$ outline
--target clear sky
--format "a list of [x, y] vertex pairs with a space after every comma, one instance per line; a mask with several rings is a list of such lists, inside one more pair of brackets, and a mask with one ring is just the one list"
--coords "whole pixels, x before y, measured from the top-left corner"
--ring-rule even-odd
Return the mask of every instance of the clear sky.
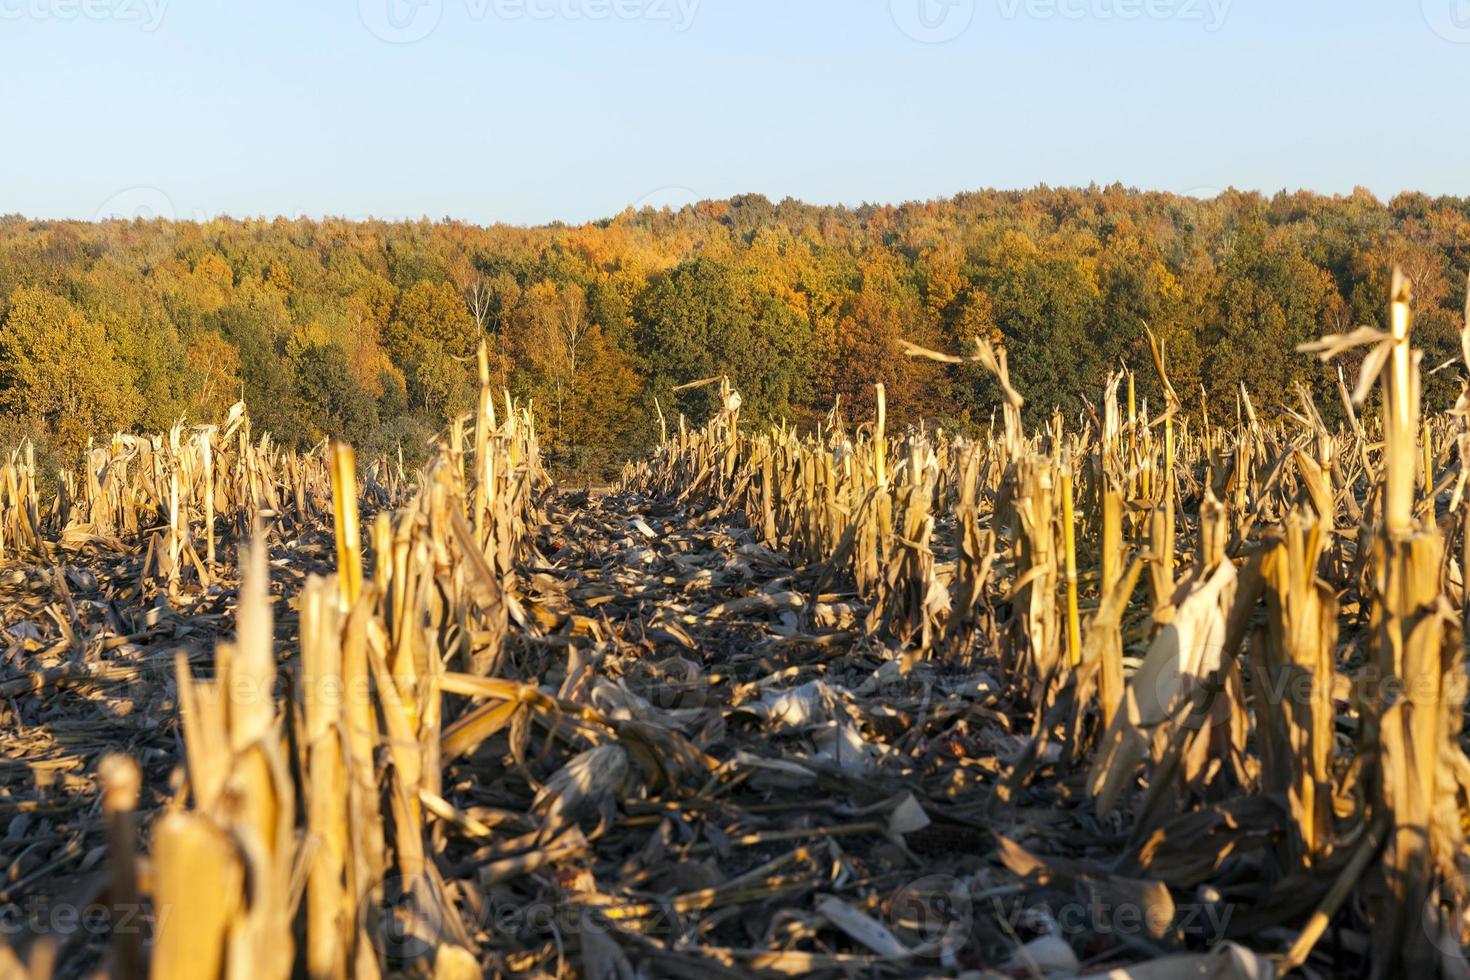
[[314, 0], [0, 0], [0, 213], [90, 218], [99, 214], [424, 216], [521, 223], [600, 218], [635, 203], [674, 204], [750, 191], [820, 203], [902, 202], [980, 188], [1111, 183], [1199, 194], [1227, 186], [1274, 190], [1470, 193], [1470, 0]]

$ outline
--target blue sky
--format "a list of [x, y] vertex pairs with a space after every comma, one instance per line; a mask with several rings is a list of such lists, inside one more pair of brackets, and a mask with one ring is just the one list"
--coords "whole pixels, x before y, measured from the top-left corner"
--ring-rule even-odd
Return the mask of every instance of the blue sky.
[[605, 217], [634, 202], [673, 204], [749, 191], [822, 203], [901, 202], [987, 187], [1112, 183], [1198, 194], [1225, 187], [1393, 192], [1470, 193], [1470, 0], [549, 0], [0, 0], [0, 213], [89, 218], [99, 214], [422, 216], [525, 223]]

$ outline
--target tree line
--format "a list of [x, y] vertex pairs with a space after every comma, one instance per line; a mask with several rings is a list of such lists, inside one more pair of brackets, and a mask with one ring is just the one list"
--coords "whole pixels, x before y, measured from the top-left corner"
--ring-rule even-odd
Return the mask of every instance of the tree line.
[[[839, 402], [848, 419], [866, 419], [873, 409], [873, 381], [884, 381], [891, 417], [973, 430], [988, 425], [999, 395], [982, 370], [904, 358], [899, 341], [959, 352], [978, 335], [1006, 345], [1014, 379], [1039, 419], [1056, 408], [1075, 418], [1118, 362], [1149, 368], [1146, 329], [1165, 342], [1172, 380], [1190, 412], [1234, 412], [1240, 385], [1249, 386], [1257, 412], [1295, 406], [1299, 384], [1330, 414], [1336, 411], [1336, 375], [1294, 348], [1304, 340], [1364, 323], [1383, 325], [1388, 271], [1397, 263], [1414, 284], [1418, 340], [1434, 365], [1455, 355], [1470, 254], [1470, 199], [1405, 193], [1385, 203], [1361, 188], [1347, 196], [1226, 191], [1209, 200], [1113, 187], [980, 192], [898, 206], [825, 207], [748, 195], [672, 209], [631, 211], [580, 226], [482, 227], [451, 221], [250, 220], [74, 222], [0, 217], [0, 445], [28, 436], [59, 458], [73, 457], [100, 431], [165, 428], [178, 419], [212, 420], [243, 395], [260, 426], [288, 445], [339, 435], [370, 453], [403, 451], [409, 462], [421, 457], [444, 421], [473, 407], [477, 344], [487, 341], [494, 384], [534, 403], [546, 454], [560, 472], [595, 477], [657, 438], [658, 413], [700, 421], [713, 409], [713, 388], [673, 391], [687, 381], [727, 373], [744, 396], [748, 416], [810, 424]], [[1425, 398], [1435, 406], [1453, 399], [1456, 376], [1431, 374]], [[1150, 369], [1139, 371], [1140, 394], [1161, 403]]]

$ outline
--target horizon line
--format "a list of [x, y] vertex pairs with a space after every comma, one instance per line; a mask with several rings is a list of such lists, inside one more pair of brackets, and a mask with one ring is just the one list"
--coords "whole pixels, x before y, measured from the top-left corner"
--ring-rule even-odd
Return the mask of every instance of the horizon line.
[[[1333, 201], [1366, 196], [1382, 207], [1403, 196], [1420, 196], [1433, 200], [1466, 200], [1470, 196], [1403, 189], [1387, 196], [1358, 184], [1350, 192], [1320, 191], [1306, 187], [1274, 189], [1202, 186], [1181, 190], [1146, 187], [1115, 181], [1104, 184], [1095, 181], [1086, 185], [1038, 183], [1027, 187], [978, 187], [927, 198], [909, 198], [901, 201], [813, 202], [789, 195], [777, 199], [761, 191], [746, 191], [723, 196], [696, 196], [691, 190], [688, 199], [658, 203], [649, 199], [666, 192], [687, 191], [687, 188], [667, 187], [643, 196], [614, 212], [583, 219], [555, 219], [533, 223], [502, 220], [483, 221], [446, 215], [434, 219], [426, 213], [416, 216], [354, 215], [324, 212], [313, 213], [237, 214], [222, 210], [210, 214], [201, 209], [181, 214], [163, 190], [140, 184], [115, 194], [89, 217], [26, 214], [22, 212], [0, 212], [0, 222], [16, 222], [98, 225], [135, 222], [202, 225], [215, 222], [240, 224], [294, 222], [406, 225], [453, 225], [483, 229], [510, 228], [530, 231], [595, 226], [609, 223], [629, 214], [637, 216], [647, 211], [677, 215], [691, 208], [758, 198], [775, 206], [792, 205], [819, 210], [855, 212], [951, 203], [968, 196], [992, 194], [1027, 194], [1039, 192], [1064, 192], [1099, 193], [1119, 189], [1126, 194], [1140, 196], [1151, 195], [1210, 203], [1227, 194], [1266, 199], [1304, 195]], [[131, 208], [113, 205], [131, 202]]]

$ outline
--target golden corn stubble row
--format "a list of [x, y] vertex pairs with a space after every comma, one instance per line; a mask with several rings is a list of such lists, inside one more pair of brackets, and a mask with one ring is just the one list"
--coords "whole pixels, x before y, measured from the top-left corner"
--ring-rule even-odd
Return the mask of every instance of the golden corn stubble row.
[[[1109, 378], [1100, 405], [1066, 431], [1060, 414], [1040, 433], [1023, 431], [1023, 398], [1010, 382], [1005, 353], [977, 338], [974, 355], [947, 355], [908, 345], [908, 354], [950, 363], [976, 362], [995, 376], [1003, 394], [1003, 429], [975, 439], [917, 426], [895, 438], [887, 429], [881, 384], [876, 418], [849, 429], [837, 408], [816, 431], [802, 435], [783, 424], [746, 430], [729, 404], [701, 429], [685, 423], [649, 457], [624, 468], [624, 489], [682, 498], [700, 497], [742, 514], [764, 541], [816, 569], [816, 589], [851, 588], [868, 604], [870, 641], [891, 644], [908, 659], [937, 657], [964, 666], [982, 656], [999, 665], [1012, 692], [1030, 706], [1033, 742], [995, 793], [1001, 804], [1030, 778], [1044, 745], [1060, 738], [1067, 758], [1090, 769], [1089, 785], [1100, 813], [1124, 809], [1139, 847], [1183, 809], [1206, 804], [1233, 786], [1286, 799], [1292, 832], [1278, 845], [1283, 869], [1330, 869], [1337, 877], [1280, 962], [1283, 970], [1303, 962], [1333, 914], [1360, 884], [1369, 898], [1378, 973], [1434, 968], [1444, 946], [1420, 920], [1461, 939], [1466, 923], [1447, 920], [1438, 910], [1463, 906], [1470, 768], [1461, 747], [1464, 676], [1460, 625], [1465, 598], [1469, 393], [1452, 414], [1422, 418], [1407, 280], [1395, 273], [1388, 331], [1367, 327], [1305, 347], [1327, 358], [1358, 345], [1370, 348], [1354, 392], [1337, 372], [1345, 424], [1331, 431], [1303, 388], [1267, 423], [1242, 388], [1230, 424], [1202, 398], [1200, 416], [1186, 419], [1167, 373], [1164, 344], [1148, 337], [1165, 411], [1151, 417], [1128, 370]], [[1334, 687], [1353, 680], [1374, 681], [1348, 708], [1358, 734], [1349, 751], [1337, 743]], [[1339, 635], [1367, 620], [1369, 661], [1351, 676]], [[1360, 413], [1374, 389], [1381, 394], [1378, 412]], [[1458, 560], [1447, 548], [1455, 534], [1463, 540]], [[1139, 656], [1126, 682], [1128, 650]]]
[[[50, 521], [34, 519], [33, 462], [10, 466], [6, 531], [93, 533], [146, 530], [162, 512], [170, 524], [150, 546], [171, 561], [192, 547], [196, 529], [213, 545], [212, 517], [310, 522], [329, 499], [337, 546], [337, 575], [309, 578], [300, 595], [300, 665], [282, 667], [275, 644], [264, 545], [260, 538], [243, 550], [236, 640], [218, 645], [213, 678], [196, 677], [182, 654], [176, 664], [180, 717], [186, 751], [185, 788], [151, 824], [152, 854], [145, 866], [137, 856], [137, 767], [125, 758], [109, 757], [100, 769], [111, 856], [112, 900], [121, 909], [146, 899], [154, 928], [150, 944], [126, 929], [114, 936], [113, 969], [120, 977], [285, 978], [302, 969], [311, 978], [370, 977], [399, 970], [448, 978], [480, 976], [478, 959], [429, 856], [435, 840], [426, 813], [470, 827], [475, 823], [439, 795], [444, 744], [460, 752], [476, 744], [441, 718], [441, 687], [522, 702], [535, 687], [508, 682], [505, 691], [480, 692], [473, 682], [499, 666], [513, 615], [515, 567], [540, 520], [535, 499], [544, 482], [533, 416], [507, 398], [499, 420], [481, 353], [482, 392], [470, 447], [464, 446], [464, 420], [455, 420], [439, 452], [411, 484], [373, 468], [363, 489], [351, 447], [335, 443], [298, 455], [250, 440], [243, 410], [228, 425], [94, 449], [86, 480], [65, 480]], [[359, 504], [381, 502], [407, 498], [397, 511], [379, 511], [369, 530], [373, 569], [365, 576]], [[446, 664], [469, 673], [445, 674]]]

